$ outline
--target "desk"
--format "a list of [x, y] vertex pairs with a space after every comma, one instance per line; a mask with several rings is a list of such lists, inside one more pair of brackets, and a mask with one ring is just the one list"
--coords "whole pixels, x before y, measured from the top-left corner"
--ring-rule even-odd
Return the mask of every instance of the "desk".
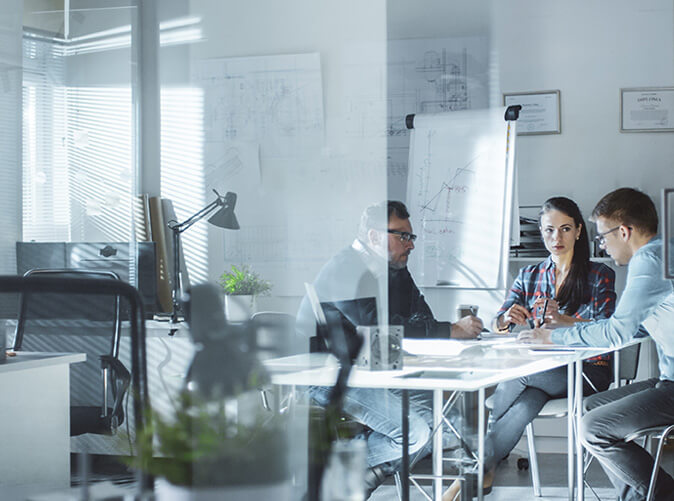
[[19, 352], [15, 357], [7, 357], [6, 361], [0, 364], [0, 400], [2, 404], [0, 415], [0, 426], [3, 431], [2, 452], [0, 459], [0, 486], [25, 485], [34, 491], [37, 485], [42, 490], [62, 489], [70, 486], [69, 364], [86, 361], [85, 354], [70, 354]]
[[[598, 349], [584, 348], [565, 351], [532, 351], [532, 347], [496, 341], [442, 341], [449, 343], [460, 343], [465, 347], [459, 354], [451, 356], [422, 355], [413, 357], [405, 357], [403, 369], [398, 371], [381, 371], [375, 372], [354, 368], [349, 379], [349, 386], [355, 387], [412, 390], [431, 390], [433, 394], [434, 431], [433, 440], [433, 474], [426, 479], [433, 479], [433, 499], [440, 500], [443, 492], [442, 457], [442, 407], [444, 391], [461, 392], [478, 392], [478, 448], [477, 455], [478, 499], [483, 500], [482, 483], [483, 479], [485, 422], [484, 417], [485, 389], [504, 381], [566, 365], [569, 369], [568, 394], [568, 416], [574, 416], [574, 389], [582, 386], [582, 381], [574, 385], [575, 376], [582, 370], [582, 360], [610, 350], [605, 348]], [[334, 384], [338, 368], [335, 359], [328, 355], [312, 354], [277, 359], [264, 362], [272, 375], [272, 383], [280, 385], [314, 385], [329, 386]], [[574, 445], [573, 433], [569, 433], [568, 441], [569, 481], [569, 499], [573, 496]], [[572, 420], [568, 420], [570, 432]], [[438, 352], [431, 348], [430, 353]]]
[[[85, 346], [89, 354], [88, 367], [79, 367], [70, 373], [71, 401], [72, 405], [100, 405], [100, 394], [101, 390], [100, 367], [94, 355], [108, 352], [110, 345], [110, 325], [106, 322], [81, 321], [68, 323], [57, 330], [47, 321], [45, 335], [36, 330], [31, 333], [31, 345], [35, 351], [47, 351], [53, 347], [66, 352], [80, 352]], [[169, 415], [173, 409], [171, 398], [178, 394], [183, 384], [183, 379], [195, 351], [186, 324], [180, 324], [175, 336], [169, 336], [170, 324], [166, 322], [146, 320], [148, 382], [151, 401], [155, 410], [163, 415]], [[70, 452], [114, 455], [130, 455], [131, 451], [126, 434], [111, 435], [85, 434], [70, 438]], [[129, 371], [131, 367], [131, 342], [129, 321], [123, 321], [119, 358]], [[123, 430], [129, 423], [130, 435], [134, 433], [133, 411], [130, 397], [124, 404], [126, 416]], [[13, 345], [16, 320], [7, 320], [5, 323], [9, 347]]]

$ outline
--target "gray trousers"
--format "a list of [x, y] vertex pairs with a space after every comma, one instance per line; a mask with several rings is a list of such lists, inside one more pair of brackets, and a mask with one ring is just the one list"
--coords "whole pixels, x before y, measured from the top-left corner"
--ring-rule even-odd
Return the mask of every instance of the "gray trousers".
[[[654, 460], [646, 450], [634, 442], [626, 442], [625, 438], [636, 431], [649, 427], [674, 424], [674, 382], [654, 378], [593, 395], [587, 398], [584, 405], [587, 412], [582, 420], [581, 437], [583, 444], [599, 462], [615, 487], [619, 496], [622, 501], [633, 501], [646, 499]], [[655, 495], [655, 500], [674, 500], [674, 479], [661, 468], [657, 480]]]

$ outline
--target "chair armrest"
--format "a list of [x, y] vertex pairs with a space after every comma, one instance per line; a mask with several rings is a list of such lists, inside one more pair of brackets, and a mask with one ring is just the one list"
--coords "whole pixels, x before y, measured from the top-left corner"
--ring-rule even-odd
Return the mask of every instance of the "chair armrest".
[[112, 412], [112, 416], [119, 416], [122, 411], [122, 403], [131, 382], [131, 375], [122, 362], [110, 355], [101, 355], [99, 358], [102, 370], [110, 369], [110, 378], [112, 389], [113, 399]]

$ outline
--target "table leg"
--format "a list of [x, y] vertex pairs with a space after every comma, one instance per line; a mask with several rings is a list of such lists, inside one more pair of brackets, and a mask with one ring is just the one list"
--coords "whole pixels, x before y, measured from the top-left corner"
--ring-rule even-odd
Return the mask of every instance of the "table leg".
[[403, 443], [402, 466], [401, 479], [402, 501], [409, 501], [409, 430], [409, 390], [405, 389], [402, 392], [402, 423]]
[[575, 448], [574, 443], [575, 438], [574, 433], [574, 422], [575, 416], [573, 411], [575, 394], [574, 389], [574, 376], [575, 364], [569, 363], [567, 366], [567, 457], [568, 497], [569, 501], [573, 501], [574, 495], [574, 452]]
[[478, 501], [483, 501], [484, 462], [485, 444], [484, 445], [485, 433], [485, 424], [484, 420], [485, 404], [485, 389], [481, 387], [478, 391], [478, 458], [477, 497]]
[[443, 391], [437, 389], [433, 391], [433, 428], [435, 432], [433, 439], [432, 457], [433, 461], [433, 473], [434, 477], [433, 484], [434, 499], [438, 501], [442, 500], [443, 488], [442, 476], [443, 472], [443, 449], [442, 445], [443, 431], [442, 413], [443, 401]]
[[577, 496], [577, 500], [584, 500], [584, 492], [583, 447], [580, 438], [580, 429], [582, 414], [583, 391], [582, 360], [575, 362], [575, 409], [576, 465], [576, 474]]

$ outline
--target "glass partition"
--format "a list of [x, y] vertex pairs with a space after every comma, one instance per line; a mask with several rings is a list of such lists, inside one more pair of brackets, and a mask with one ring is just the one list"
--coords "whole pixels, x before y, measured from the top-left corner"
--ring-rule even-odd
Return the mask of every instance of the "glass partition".
[[[22, 129], [22, 159], [17, 177], [21, 182], [20, 231], [12, 241], [16, 254], [11, 268], [6, 272], [53, 278], [65, 282], [73, 278], [118, 279], [145, 290], [144, 299], [148, 312], [155, 309], [156, 296], [154, 243], [135, 241], [133, 209], [138, 187], [134, 69], [132, 42], [136, 12], [135, 2], [87, 0], [51, 1], [27, 0], [23, 3], [23, 30], [19, 34], [22, 44]], [[8, 327], [11, 346], [19, 325], [26, 325], [26, 343], [20, 349], [24, 351], [87, 353], [87, 363], [73, 364], [67, 396], [71, 404], [69, 450], [79, 458], [92, 457], [87, 478], [80, 463], [74, 463], [71, 473], [79, 482], [91, 482], [92, 475], [116, 472], [133, 476], [117, 457], [134, 454], [135, 420], [130, 392], [121, 391], [127, 380], [117, 371], [117, 362], [127, 371], [132, 371], [129, 307], [124, 303], [113, 317], [110, 311], [114, 299], [82, 295], [56, 297], [53, 293], [45, 303], [39, 294], [20, 296], [20, 300], [31, 306], [17, 311]], [[88, 406], [106, 417], [108, 429], [79, 428], [81, 410]], [[111, 341], [116, 362], [102, 362], [110, 353]], [[108, 380], [101, 372], [102, 363], [107, 368]], [[111, 412], [104, 410], [103, 395]], [[111, 336], [122, 336], [116, 345]], [[116, 403], [116, 395], [124, 395], [123, 399]], [[121, 322], [119, 331], [115, 319]], [[87, 416], [84, 421], [95, 422]]]
[[[189, 442], [206, 437], [197, 449], [207, 457], [204, 472], [228, 469], [230, 444], [241, 458], [238, 485], [249, 481], [251, 471], [268, 488], [265, 497], [299, 499], [310, 489], [308, 437], [330, 419], [307, 404], [319, 402], [319, 395], [302, 390], [295, 395], [273, 385], [266, 367], [288, 369], [287, 357], [346, 348], [350, 363], [357, 361], [356, 327], [368, 341], [413, 333], [387, 328], [410, 319], [399, 313], [397, 280], [411, 278], [425, 306], [422, 325], [447, 329], [465, 311], [477, 312], [487, 327], [502, 303], [508, 286], [476, 279], [476, 261], [503, 277], [503, 253], [483, 229], [510, 225], [501, 195], [516, 205], [537, 206], [555, 194], [574, 198], [586, 217], [603, 194], [620, 185], [637, 186], [654, 196], [671, 168], [671, 141], [667, 134], [618, 132], [617, 114], [620, 88], [670, 82], [674, 33], [671, 1], [655, 0], [648, 7], [602, 0], [591, 5], [574, 0], [563, 8], [531, 0], [507, 2], [376, 0], [365, 2], [174, 0], [9, 0], [12, 6], [0, 20], [6, 56], [0, 57], [0, 105], [4, 132], [0, 137], [0, 218], [5, 238], [0, 244], [2, 273], [21, 273], [37, 267], [112, 271], [139, 288], [146, 306], [148, 381], [152, 410], [167, 443], [181, 432], [180, 450], [161, 449], [161, 437], [149, 446], [159, 460], [150, 472], [179, 484], [214, 482], [208, 475], [195, 477]], [[458, 133], [446, 142], [436, 128], [420, 139], [412, 156], [407, 115], [455, 113], [457, 130], [467, 129], [473, 111], [493, 112], [508, 94], [559, 90], [562, 133], [517, 137], [517, 160], [510, 175], [513, 193], [486, 191], [489, 205], [471, 190], [475, 180], [490, 188], [499, 176], [471, 177], [469, 144]], [[133, 469], [119, 464], [134, 463], [136, 430], [131, 426], [110, 436], [87, 434], [70, 440], [71, 451], [95, 455], [108, 476], [118, 466], [125, 481], [132, 479]], [[125, 365], [132, 357], [127, 320], [122, 323], [120, 358]], [[77, 401], [92, 392], [87, 377], [76, 377], [70, 389]], [[413, 216], [390, 218], [385, 200], [401, 200]], [[17, 297], [1, 302], [3, 316], [17, 321]], [[89, 345], [102, 341], [84, 321], [78, 328]], [[422, 262], [443, 267], [437, 277], [424, 277]], [[478, 249], [460, 248], [452, 232], [467, 236]], [[457, 176], [425, 175], [442, 164]], [[664, 208], [665, 235], [672, 220], [671, 203]], [[469, 159], [455, 166], [458, 148]], [[527, 263], [510, 260], [515, 271]], [[432, 143], [444, 148], [423, 150]]]
[[[306, 300], [300, 310], [306, 284], [315, 284], [319, 302], [330, 320], [342, 301], [372, 302], [380, 322], [387, 317], [387, 290], [385, 277], [378, 285], [359, 290], [354, 264], [345, 264], [331, 280], [317, 281], [318, 273], [358, 239], [361, 216], [367, 207], [387, 199], [386, 66], [386, 2], [350, 2], [332, 5], [307, 1], [280, 4], [274, 1], [224, 2], [207, 0], [194, 2], [160, 2], [157, 9], [160, 29], [159, 68], [161, 104], [161, 197], [171, 201], [177, 222], [185, 220], [215, 199], [217, 194], [236, 193], [235, 213], [240, 229], [226, 229], [201, 221], [181, 235], [185, 269], [182, 273], [196, 293], [203, 282], [217, 283], [228, 272], [224, 310], [229, 320], [235, 319], [237, 270], [251, 272], [272, 288], [254, 299], [252, 311], [262, 359], [309, 352], [310, 338], [317, 335], [315, 314]], [[307, 416], [305, 406], [292, 421], [292, 446], [288, 448], [289, 475], [281, 483], [292, 490], [292, 500], [306, 492]], [[257, 483], [272, 482], [276, 469], [262, 468], [263, 456], [258, 456]], [[382, 233], [386, 227], [386, 211], [373, 211], [369, 224]], [[283, 397], [271, 406], [281, 421], [288, 417]], [[171, 37], [165, 40], [163, 26], [173, 26]], [[255, 416], [261, 407], [255, 405], [249, 417]], [[273, 394], [271, 386], [266, 388], [265, 398]]]

